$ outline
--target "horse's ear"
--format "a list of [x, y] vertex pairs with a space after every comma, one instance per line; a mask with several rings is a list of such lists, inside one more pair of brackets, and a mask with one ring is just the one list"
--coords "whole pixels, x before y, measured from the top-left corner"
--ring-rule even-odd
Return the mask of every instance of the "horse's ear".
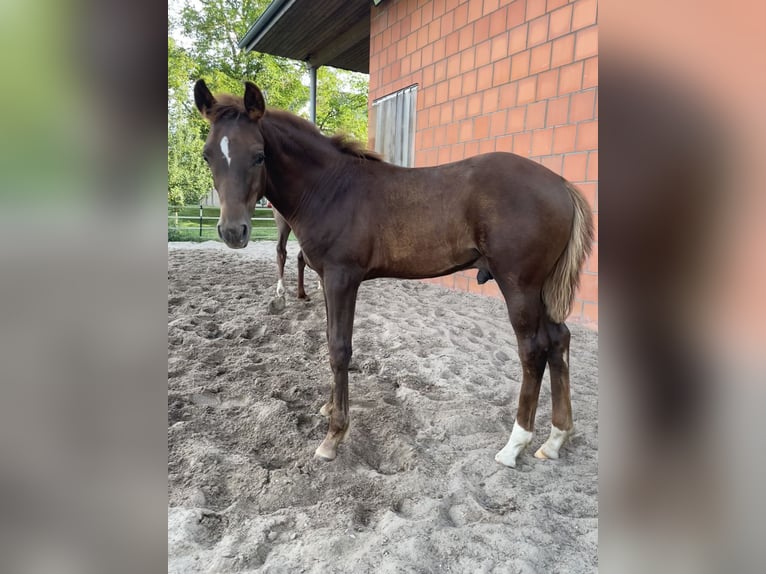
[[249, 81], [245, 83], [244, 104], [250, 118], [255, 121], [259, 120], [263, 115], [265, 111], [265, 101], [262, 93], [256, 85]]
[[216, 101], [214, 97], [206, 85], [204, 79], [200, 79], [195, 83], [194, 92], [195, 103], [202, 116], [209, 120], [208, 114]]

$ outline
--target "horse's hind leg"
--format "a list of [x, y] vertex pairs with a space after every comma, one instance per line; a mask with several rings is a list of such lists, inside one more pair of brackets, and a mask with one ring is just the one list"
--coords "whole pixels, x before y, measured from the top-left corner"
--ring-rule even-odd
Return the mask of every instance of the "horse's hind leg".
[[522, 383], [519, 399], [517, 413], [511, 435], [505, 447], [496, 454], [495, 461], [510, 467], [515, 467], [517, 457], [530, 443], [533, 436], [534, 422], [542, 380], [547, 359], [549, 341], [543, 318], [544, 309], [541, 302], [539, 289], [517, 290], [511, 281], [499, 275], [495, 275], [508, 307], [509, 316], [517, 338], [519, 355], [522, 365]]
[[550, 436], [534, 455], [538, 458], [543, 459], [558, 459], [560, 448], [573, 431], [573, 422], [570, 393], [569, 366], [569, 354], [570, 332], [564, 323], [555, 323], [546, 317], [545, 326], [550, 342], [550, 347], [548, 353], [548, 364], [550, 372], [552, 403], [552, 423]]
[[298, 263], [298, 299], [309, 299], [306, 294], [304, 286], [304, 273], [306, 265], [305, 259], [302, 250], [300, 250], [297, 257]]
[[280, 298], [285, 292], [283, 279], [284, 277], [284, 269], [287, 255], [286, 244], [291, 230], [288, 224], [275, 209], [273, 212], [278, 232], [278, 237], [276, 249], [277, 257], [278, 275], [277, 294]]

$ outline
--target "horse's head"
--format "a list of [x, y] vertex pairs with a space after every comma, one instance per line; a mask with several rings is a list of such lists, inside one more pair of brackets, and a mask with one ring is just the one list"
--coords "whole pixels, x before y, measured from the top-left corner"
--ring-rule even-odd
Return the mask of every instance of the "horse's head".
[[211, 170], [215, 187], [218, 192], [221, 205], [220, 219], [217, 227], [219, 236], [230, 248], [243, 248], [248, 244], [251, 230], [251, 216], [256, 203], [264, 195], [266, 175], [264, 165], [265, 161], [264, 142], [260, 127], [260, 121], [265, 111], [265, 103], [262, 93], [256, 85], [246, 81], [244, 101], [228, 96], [220, 96], [220, 103], [211, 93], [202, 79], [195, 83], [194, 93], [196, 105], [200, 112], [212, 125], [204, 147], [203, 155]]

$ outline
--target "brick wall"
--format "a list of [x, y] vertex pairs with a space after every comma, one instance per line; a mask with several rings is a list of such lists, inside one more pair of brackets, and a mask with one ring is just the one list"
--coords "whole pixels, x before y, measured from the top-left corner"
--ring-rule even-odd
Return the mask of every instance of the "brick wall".
[[[417, 166], [436, 165], [487, 152], [508, 151], [536, 160], [579, 186], [592, 206], [597, 226], [598, 142], [598, 57], [596, 0], [388, 0], [372, 10], [370, 64], [370, 101], [413, 84], [418, 84], [415, 159]], [[584, 271], [571, 317], [591, 322], [598, 321], [598, 246], [597, 242]], [[475, 269], [429, 281], [446, 286], [500, 297], [495, 281], [478, 286]]]

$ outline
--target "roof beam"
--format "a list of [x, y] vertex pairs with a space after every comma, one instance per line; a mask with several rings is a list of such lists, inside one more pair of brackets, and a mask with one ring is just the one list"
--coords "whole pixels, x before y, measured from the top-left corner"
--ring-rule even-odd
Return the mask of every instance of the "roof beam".
[[342, 34], [332, 40], [332, 42], [319, 49], [316, 53], [310, 54], [306, 57], [306, 61], [315, 68], [326, 64], [364, 39], [369, 38], [370, 30], [370, 23], [368, 19], [362, 19]]

